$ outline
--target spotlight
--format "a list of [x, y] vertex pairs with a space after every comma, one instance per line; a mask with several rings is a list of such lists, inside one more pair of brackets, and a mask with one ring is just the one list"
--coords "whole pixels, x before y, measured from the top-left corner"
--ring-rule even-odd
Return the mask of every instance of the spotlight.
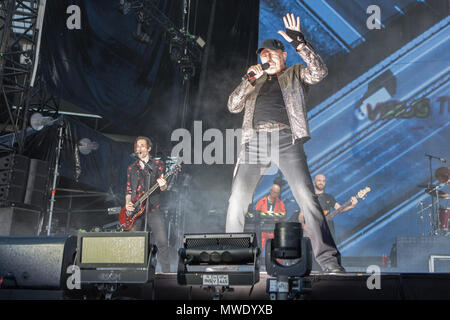
[[175, 36], [171, 39], [169, 49], [170, 56], [172, 61], [177, 64], [179, 70], [183, 75], [184, 79], [187, 80], [195, 76], [195, 72], [196, 70], [195, 65], [195, 61], [201, 58], [198, 56], [193, 55], [190, 48], [192, 47], [189, 40]]
[[307, 294], [311, 291], [311, 282], [304, 277], [310, 274], [312, 265], [312, 249], [310, 239], [303, 237], [301, 224], [292, 222], [280, 222], [275, 224], [274, 239], [268, 239], [265, 246], [265, 258], [266, 270], [269, 275], [278, 277], [275, 279], [267, 279], [267, 288], [271, 299], [284, 300], [290, 298]]
[[180, 67], [180, 72], [182, 73], [185, 80], [188, 80], [195, 76], [195, 68], [194, 64], [190, 63], [186, 64], [182, 64]]
[[256, 237], [254, 233], [218, 233], [216, 234], [186, 234], [183, 238], [184, 246], [178, 250], [179, 258], [177, 277], [178, 284], [183, 285], [198, 285], [216, 289], [216, 297], [221, 298], [220, 288], [224, 291], [231, 285], [245, 286], [244, 285], [252, 286], [259, 281], [259, 257], [260, 251], [257, 245]]
[[144, 43], [150, 43], [152, 42], [149, 35], [146, 33], [144, 28], [143, 28], [145, 21], [144, 15], [143, 11], [138, 11], [136, 16], [137, 22], [137, 27], [135, 32], [133, 32], [133, 37], [137, 40]]
[[200, 36], [196, 36], [195, 39], [196, 43], [201, 47], [199, 48], [203, 48], [206, 44], [206, 43]]
[[79, 280], [79, 284], [82, 286], [90, 285], [95, 287], [101, 292], [105, 293], [105, 299], [111, 299], [113, 294], [121, 287], [128, 284], [144, 284], [154, 280], [155, 270], [157, 262], [156, 254], [158, 248], [150, 243], [150, 234], [147, 232], [78, 232], [77, 253], [75, 259], [75, 265], [80, 269]]
[[126, 15], [130, 12], [132, 4], [130, 1], [124, 0], [120, 0], [119, 3], [118, 9], [122, 12], [122, 14]]
[[39, 113], [35, 113], [31, 116], [30, 120], [30, 124], [33, 129], [37, 131], [43, 130], [42, 129], [53, 121], [53, 118], [49, 117], [45, 117], [43, 116]]
[[79, 150], [83, 155], [87, 155], [91, 153], [92, 151], [97, 150], [98, 150], [99, 146], [97, 142], [93, 141], [92, 141], [88, 138], [84, 138], [80, 140], [79, 139], [78, 148], [79, 146]]
[[172, 61], [176, 63], [181, 63], [182, 60], [188, 60], [189, 58], [186, 54], [185, 44], [183, 40], [183, 39], [180, 38], [175, 36], [170, 40], [169, 49], [169, 53]]

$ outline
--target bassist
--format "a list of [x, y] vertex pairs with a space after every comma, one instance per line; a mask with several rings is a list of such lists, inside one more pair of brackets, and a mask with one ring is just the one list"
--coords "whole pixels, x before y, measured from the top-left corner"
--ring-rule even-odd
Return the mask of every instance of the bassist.
[[167, 183], [165, 179], [161, 177], [165, 169], [163, 160], [155, 160], [150, 155], [152, 144], [151, 139], [141, 136], [136, 138], [134, 145], [134, 150], [138, 157], [137, 161], [128, 167], [125, 203], [127, 211], [133, 212], [133, 204], [132, 200], [138, 195], [147, 191], [149, 187], [158, 182], [159, 187], [147, 200], [148, 209], [143, 214], [138, 217], [131, 231], [145, 231], [146, 212], [148, 212], [147, 219], [148, 229], [152, 232], [152, 236], [156, 239], [158, 250], [158, 262], [160, 262], [162, 272], [170, 272], [170, 266], [168, 256], [168, 251], [167, 234], [163, 215], [160, 210], [160, 192], [167, 190]]
[[[325, 187], [326, 183], [326, 176], [323, 174], [317, 174], [314, 178], [314, 188], [320, 204], [326, 216], [331, 210], [331, 209], [338, 210], [342, 213], [350, 210], [354, 208], [358, 203], [357, 197], [353, 196], [347, 204], [343, 207], [336, 201], [333, 195], [324, 192]], [[334, 224], [332, 219], [326, 219], [331, 233], [332, 233], [333, 239], [335, 239], [335, 231]], [[303, 228], [305, 231], [304, 218], [301, 212], [299, 215], [299, 222], [303, 224]]]

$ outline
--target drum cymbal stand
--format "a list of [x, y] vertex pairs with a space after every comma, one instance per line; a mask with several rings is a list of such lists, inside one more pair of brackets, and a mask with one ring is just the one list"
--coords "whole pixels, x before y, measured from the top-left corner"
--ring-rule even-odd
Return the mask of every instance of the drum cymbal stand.
[[[423, 200], [420, 200], [418, 206], [420, 206], [420, 210], [417, 212], [420, 216], [421, 222], [422, 232], [422, 236], [426, 235], [425, 234], [424, 226], [425, 226], [424, 216], [424, 212], [430, 208], [431, 206], [432, 205], [428, 205], [428, 206], [424, 208], [424, 205]], [[431, 218], [431, 210], [430, 212], [430, 220]], [[431, 226], [431, 219], [430, 221], [430, 228]]]

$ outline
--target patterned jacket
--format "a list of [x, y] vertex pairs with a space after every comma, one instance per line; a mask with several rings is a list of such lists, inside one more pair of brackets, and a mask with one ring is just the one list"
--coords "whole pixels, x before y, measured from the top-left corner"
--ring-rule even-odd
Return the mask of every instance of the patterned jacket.
[[[142, 169], [138, 160], [128, 167], [127, 174], [126, 194], [130, 194], [132, 200], [138, 195], [147, 190], [146, 185], [148, 182], [147, 168]], [[152, 169], [150, 179], [149, 187], [152, 187], [158, 181], [156, 181], [165, 171], [165, 165], [164, 161], [160, 160], [156, 160], [150, 157], [149, 162], [150, 166]], [[160, 197], [160, 189], [158, 188], [149, 198], [151, 204], [155, 206], [159, 205]]]
[[[314, 50], [310, 44], [306, 43], [297, 52], [307, 65], [297, 64], [286, 68], [278, 75], [278, 79], [287, 111], [292, 135], [292, 142], [299, 138], [305, 142], [310, 139], [310, 134], [307, 117], [307, 109], [305, 103], [305, 93], [310, 85], [320, 82], [327, 74], [328, 70], [320, 57]], [[261, 77], [252, 83], [244, 79], [230, 95], [228, 102], [228, 108], [231, 113], [240, 113], [245, 107], [242, 129], [242, 144], [249, 142], [254, 132], [253, 125], [253, 118], [256, 100], [260, 90], [267, 78], [267, 74], [265, 73]]]

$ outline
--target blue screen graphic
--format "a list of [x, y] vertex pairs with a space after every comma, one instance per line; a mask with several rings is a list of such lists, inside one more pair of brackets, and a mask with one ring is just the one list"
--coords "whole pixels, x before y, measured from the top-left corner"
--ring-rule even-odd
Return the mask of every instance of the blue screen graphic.
[[[325, 174], [327, 181], [325, 192], [331, 193], [341, 205], [367, 186], [372, 188], [365, 199], [360, 200], [356, 208], [335, 217], [336, 241], [343, 256], [375, 256], [388, 255], [398, 236], [428, 236], [437, 217], [430, 215], [430, 210], [419, 211], [431, 205], [431, 197], [423, 191], [430, 179], [443, 191], [449, 193], [449, 187], [439, 182], [435, 176], [435, 170], [449, 165], [436, 159], [431, 160], [431, 174], [428, 153], [450, 161], [449, 93], [450, 18], [446, 18], [435, 22], [388, 55], [379, 54], [380, 59], [370, 66], [360, 65], [354, 60], [342, 66], [343, 70], [347, 68], [358, 68], [358, 75], [346, 83], [341, 83], [316, 105], [309, 105], [309, 121], [312, 139], [304, 145], [312, 177], [319, 173]], [[259, 43], [266, 38], [275, 38], [284, 41], [288, 55], [287, 65], [305, 63], [276, 31], [285, 30], [282, 18], [288, 12], [300, 17], [302, 32], [326, 63], [341, 58], [350, 57], [362, 46], [369, 44], [376, 32], [385, 32], [390, 43], [403, 40], [403, 36], [394, 25], [402, 19], [407, 19], [409, 13], [424, 2], [415, 0], [393, 1], [320, 0], [279, 1], [261, 0], [260, 8]], [[254, 196], [255, 201], [267, 193], [273, 182], [281, 173], [264, 177]], [[380, 9], [379, 29], [370, 30], [367, 22], [371, 15], [366, 9], [371, 5], [375, 5]], [[302, 205], [287, 201], [288, 218]], [[287, 183], [282, 192], [282, 200], [294, 199]], [[443, 210], [450, 207], [449, 199], [440, 199], [439, 205]], [[367, 54], [383, 53], [383, 42], [379, 42], [376, 51]], [[322, 82], [326, 82], [335, 75], [330, 74]]]

